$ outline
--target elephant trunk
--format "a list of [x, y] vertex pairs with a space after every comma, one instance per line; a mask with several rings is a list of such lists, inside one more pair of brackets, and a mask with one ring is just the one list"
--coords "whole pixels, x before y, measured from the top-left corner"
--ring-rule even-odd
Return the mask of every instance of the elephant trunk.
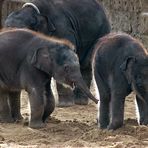
[[87, 94], [87, 98], [88, 97], [97, 104], [99, 100], [94, 97], [87, 86], [82, 78], [80, 79], [78, 80], [80, 81], [75, 82], [75, 84], [86, 96]]

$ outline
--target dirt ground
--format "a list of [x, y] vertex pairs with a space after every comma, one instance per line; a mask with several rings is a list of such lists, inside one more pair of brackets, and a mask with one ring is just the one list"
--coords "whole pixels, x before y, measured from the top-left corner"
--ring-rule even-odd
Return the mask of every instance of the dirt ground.
[[[88, 106], [81, 106], [77, 105], [70, 107], [62, 108], [56, 107], [56, 108], [51, 118], [47, 124], [47, 128], [37, 129], [32, 129], [26, 126], [21, 123], [9, 124], [0, 124], [0, 147], [3, 148], [7, 147], [8, 148], [14, 147], [17, 148], [35, 148], [58, 147], [88, 147], [111, 148], [144, 148], [148, 147], [148, 127], [144, 126], [139, 126], [136, 119], [135, 110], [134, 95], [132, 94], [126, 99], [125, 110], [125, 122], [123, 127], [115, 131], [102, 130], [97, 127], [96, 118], [97, 114], [97, 110], [96, 105], [91, 102]], [[22, 113], [24, 117], [28, 116], [29, 110], [26, 104], [27, 101], [23, 101], [22, 106]], [[27, 95], [23, 91], [22, 100], [24, 100], [27, 98]]]

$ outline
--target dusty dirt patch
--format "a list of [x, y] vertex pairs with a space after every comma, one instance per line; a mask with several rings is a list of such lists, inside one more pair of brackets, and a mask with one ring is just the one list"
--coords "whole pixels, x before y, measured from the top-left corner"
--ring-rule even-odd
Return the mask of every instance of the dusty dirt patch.
[[[0, 124], [0, 147], [21, 147], [25, 148], [31, 147], [29, 148], [46, 147], [83, 147], [116, 148], [143, 148], [148, 147], [148, 127], [144, 126], [138, 126], [136, 119], [135, 112], [135, 108], [133, 94], [127, 98], [125, 109], [125, 123], [123, 127], [113, 132], [105, 130], [101, 130], [97, 128], [96, 119], [97, 110], [95, 104], [91, 103], [87, 106], [80, 106], [76, 105], [72, 107], [62, 108], [56, 108], [54, 112], [48, 122], [46, 128], [41, 129], [37, 130], [26, 127], [28, 126], [24, 126], [20, 123], [14, 124]], [[22, 113], [25, 117], [28, 113], [28, 109], [26, 106], [26, 100], [22, 106]], [[25, 98], [26, 96], [24, 93], [23, 97]]]

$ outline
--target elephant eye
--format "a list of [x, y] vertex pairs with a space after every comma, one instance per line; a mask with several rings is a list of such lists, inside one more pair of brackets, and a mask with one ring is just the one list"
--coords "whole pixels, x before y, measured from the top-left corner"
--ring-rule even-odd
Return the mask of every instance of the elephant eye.
[[31, 26], [33, 27], [37, 24], [37, 20], [36, 16], [34, 16], [30, 18], [29, 21]]
[[70, 68], [68, 64], [67, 66], [65, 63], [64, 67], [64, 71], [67, 73], [69, 73]]
[[76, 49], [75, 47], [73, 51], [76, 53]]

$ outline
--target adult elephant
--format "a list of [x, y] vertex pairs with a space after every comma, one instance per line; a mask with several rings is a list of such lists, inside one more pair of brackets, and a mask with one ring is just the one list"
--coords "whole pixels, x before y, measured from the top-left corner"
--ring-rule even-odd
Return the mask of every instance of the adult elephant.
[[[21, 28], [23, 27], [38, 31], [48, 35], [55, 36], [59, 38], [63, 38], [67, 39], [73, 43], [76, 47], [76, 52], [78, 55], [82, 74], [84, 79], [87, 83], [88, 86], [90, 86], [91, 78], [91, 68], [90, 59], [92, 51], [92, 47], [98, 38], [99, 38], [110, 32], [110, 25], [105, 13], [101, 5], [94, 0], [64, 0], [34, 0], [29, 3], [24, 4], [21, 9], [13, 12], [8, 16], [5, 22], [5, 27], [17, 27]], [[82, 94], [78, 88], [75, 88], [74, 92], [75, 96], [70, 90], [66, 90], [67, 93], [65, 93], [65, 89], [63, 89], [61, 85], [58, 85], [59, 101], [61, 106], [65, 106], [73, 104], [74, 102], [77, 104], [84, 104], [82, 105], [88, 104], [88, 99]]]

